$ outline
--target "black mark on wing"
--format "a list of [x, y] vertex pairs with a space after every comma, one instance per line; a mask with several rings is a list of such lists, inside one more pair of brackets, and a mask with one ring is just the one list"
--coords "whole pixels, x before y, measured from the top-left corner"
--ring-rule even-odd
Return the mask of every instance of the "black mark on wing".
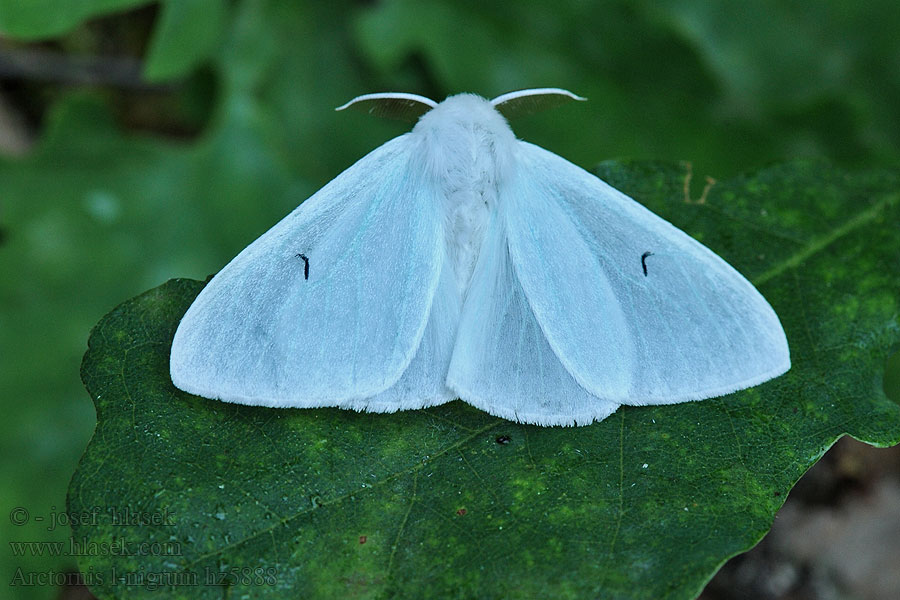
[[653, 255], [653, 253], [649, 251], [648, 251], [644, 253], [643, 253], [641, 257], [642, 269], [643, 267], [643, 273], [645, 277], [648, 275], [646, 260], [648, 257]]
[[296, 256], [304, 261], [304, 279], [308, 281], [309, 275], [309, 261], [308, 257], [301, 253], [298, 253]]

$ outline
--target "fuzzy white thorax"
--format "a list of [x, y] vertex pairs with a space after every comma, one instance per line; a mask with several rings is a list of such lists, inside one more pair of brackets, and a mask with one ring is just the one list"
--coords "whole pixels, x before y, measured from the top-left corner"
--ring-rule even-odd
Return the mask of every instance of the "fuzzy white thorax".
[[461, 94], [448, 98], [422, 116], [411, 133], [421, 137], [423, 152], [429, 171], [441, 185], [443, 203], [443, 226], [447, 259], [452, 266], [461, 300], [465, 297], [479, 254], [491, 215], [495, 212], [500, 188], [504, 179], [510, 171], [515, 137], [507, 122], [488, 100], [472, 94]]

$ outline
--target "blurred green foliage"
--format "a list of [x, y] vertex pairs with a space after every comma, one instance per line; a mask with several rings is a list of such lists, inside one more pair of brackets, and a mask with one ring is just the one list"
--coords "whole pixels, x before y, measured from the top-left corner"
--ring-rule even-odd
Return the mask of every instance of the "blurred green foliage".
[[209, 58], [213, 51], [217, 49], [223, 30], [227, 23], [228, 10], [226, 5], [220, 0], [179, 0], [165, 3], [162, 7], [158, 23], [145, 59], [144, 77], [149, 81], [164, 81], [169, 79], [187, 76], [196, 68]]
[[[0, 47], [7, 57], [36, 47], [100, 59], [122, 51], [144, 59], [145, 81], [168, 85], [143, 92], [104, 85], [34, 87], [35, 73], [5, 75], [3, 91], [15, 83], [22, 111], [42, 109], [40, 141], [26, 158], [0, 158], [0, 222], [5, 236], [0, 249], [0, 374], [4, 420], [0, 428], [1, 507], [24, 506], [37, 515], [63, 506], [65, 486], [94, 424], [90, 404], [77, 378], [88, 329], [113, 305], [173, 276], [205, 277], [326, 181], [404, 126], [331, 110], [359, 93], [384, 90], [410, 91], [438, 98], [462, 90], [490, 96], [521, 87], [564, 86], [591, 100], [513, 123], [516, 133], [586, 167], [606, 158], [653, 158], [692, 161], [699, 185], [704, 175], [722, 177], [785, 158], [822, 155], [849, 167], [900, 163], [900, 6], [894, 0], [798, 2], [710, 3], [703, 0], [517, 2], [479, 1], [285, 2], [274, 0], [196, 0], [161, 2], [149, 35], [141, 28], [148, 11], [122, 12], [149, 3], [137, 0], [0, 0]], [[13, 559], [3, 551], [0, 572], [9, 581], [11, 569], [73, 566], [71, 559]], [[0, 522], [0, 538], [7, 539], [65, 539], [67, 532], [13, 527]], [[194, 139], [168, 137], [173, 121], [201, 131]], [[132, 28], [139, 41], [119, 44], [107, 34]], [[129, 130], [133, 122], [155, 128], [159, 134]], [[22, 592], [48, 598], [54, 592], [33, 587]]]
[[26, 40], [41, 40], [66, 33], [86, 20], [147, 3], [146, 0], [29, 0], [22, 2], [15, 0], [4, 0], [0, 5], [0, 31], [3, 35]]

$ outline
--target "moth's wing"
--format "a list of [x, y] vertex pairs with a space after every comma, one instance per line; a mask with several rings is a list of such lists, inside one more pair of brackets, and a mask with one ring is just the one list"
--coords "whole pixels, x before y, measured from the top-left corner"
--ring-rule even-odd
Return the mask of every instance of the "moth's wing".
[[[173, 381], [180, 389], [206, 397], [245, 404], [294, 407], [336, 406], [385, 411], [409, 407], [399, 405], [401, 396], [384, 392], [396, 384], [419, 352], [446, 355], [448, 361], [453, 331], [431, 331], [420, 349], [443, 264], [438, 188], [429, 178], [413, 138], [407, 134], [382, 145], [341, 174], [244, 250], [210, 281], [183, 317], [173, 340], [170, 368]], [[419, 369], [414, 375], [417, 386], [430, 377], [437, 388], [446, 373]], [[446, 328], [447, 316], [440, 314], [446, 303], [440, 303], [431, 328]], [[429, 398], [419, 397], [417, 407], [430, 403]], [[371, 407], [366, 400], [382, 394]], [[431, 398], [431, 403], [446, 400], [444, 396]]]
[[398, 410], [415, 409], [437, 405], [457, 398], [456, 394], [449, 390], [445, 383], [445, 379], [451, 358], [460, 312], [460, 303], [455, 279], [446, 259], [442, 267], [439, 282], [433, 298], [428, 324], [425, 330], [415, 356], [399, 380], [386, 390], [374, 396], [352, 402], [341, 406], [374, 412], [393, 412]]
[[527, 299], [553, 351], [581, 386], [596, 396], [626, 405], [664, 404], [715, 397], [760, 383], [786, 372], [791, 366], [786, 338], [776, 314], [759, 292], [740, 274], [705, 246], [594, 176], [554, 154], [531, 144], [517, 141], [517, 167], [515, 181], [501, 192], [500, 206], [507, 221], [510, 254]]
[[612, 414], [619, 407], [616, 402], [596, 398], [581, 387], [563, 365], [550, 346], [527, 300], [509, 253], [506, 227], [502, 219], [495, 216], [488, 228], [461, 314], [458, 332], [446, 383], [463, 400], [494, 415], [521, 422], [543, 425], [584, 425]]

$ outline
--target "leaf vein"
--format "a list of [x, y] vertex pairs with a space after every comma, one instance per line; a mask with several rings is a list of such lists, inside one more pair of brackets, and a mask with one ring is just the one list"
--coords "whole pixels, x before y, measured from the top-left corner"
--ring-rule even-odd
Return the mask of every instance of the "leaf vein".
[[827, 234], [811, 240], [804, 248], [753, 279], [754, 285], [760, 286], [777, 277], [789, 269], [795, 269], [811, 257], [821, 252], [840, 239], [847, 236], [876, 218], [889, 206], [895, 203], [900, 196], [896, 194], [891, 194], [886, 196]]

